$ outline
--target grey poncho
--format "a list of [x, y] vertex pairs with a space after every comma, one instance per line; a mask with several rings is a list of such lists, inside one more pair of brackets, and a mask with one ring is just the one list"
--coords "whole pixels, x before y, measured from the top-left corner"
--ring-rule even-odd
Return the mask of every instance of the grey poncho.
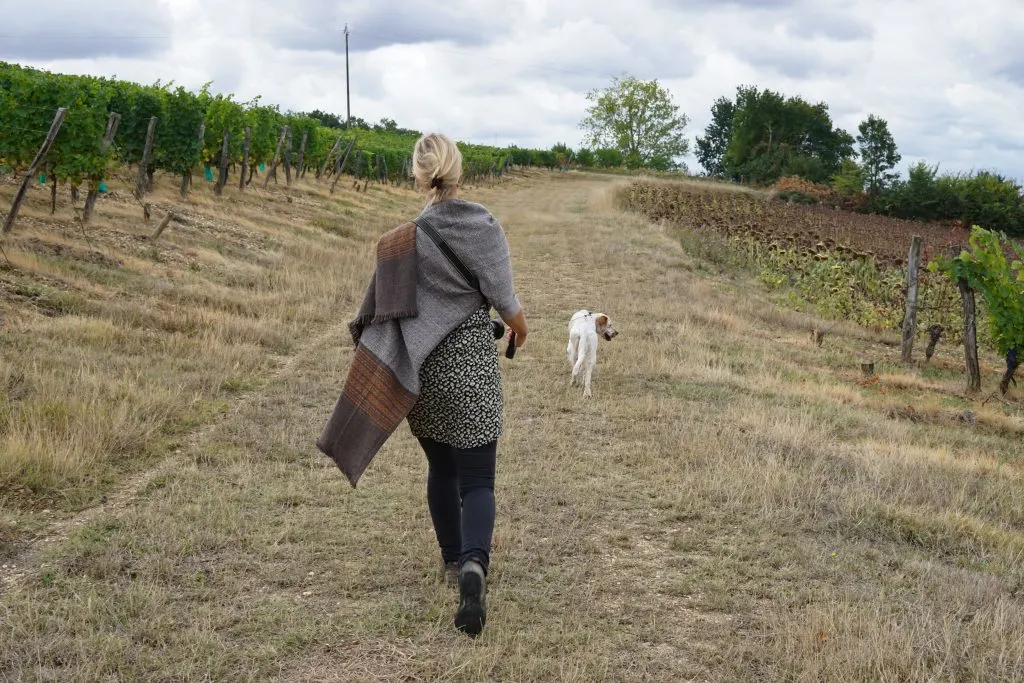
[[374, 456], [411, 410], [419, 394], [419, 369], [429, 354], [455, 328], [486, 303], [507, 319], [521, 310], [515, 293], [509, 251], [503, 229], [484, 206], [455, 198], [430, 206], [422, 214], [479, 280], [480, 290], [473, 289], [431, 240], [411, 222], [391, 230], [378, 240], [375, 271], [358, 314], [349, 326], [356, 349], [343, 391], [317, 442], [318, 448], [333, 459], [354, 487]]

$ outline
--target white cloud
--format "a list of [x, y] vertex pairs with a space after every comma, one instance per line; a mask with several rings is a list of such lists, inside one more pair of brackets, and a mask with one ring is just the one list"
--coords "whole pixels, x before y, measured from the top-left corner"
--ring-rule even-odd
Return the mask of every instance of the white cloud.
[[4, 17], [0, 29], [0, 57], [19, 57], [22, 61], [66, 59], [103, 56], [118, 56], [134, 58], [147, 58], [168, 48], [170, 18], [165, 6], [158, 4], [131, 3], [120, 0], [94, 0], [87, 6], [72, 0], [52, 0], [44, 4], [29, 4], [4, 1], [0, 6], [0, 17]]
[[1024, 5], [1018, 0], [995, 0], [967, 5], [951, 0], [732, 0], [728, 2], [653, 0], [523, 0], [491, 1], [293, 0], [284, 6], [265, 0], [162, 0], [146, 5], [128, 0], [53, 1], [2, 12], [7, 23], [0, 29], [0, 58], [64, 72], [110, 75], [145, 82], [173, 80], [193, 89], [212, 79], [214, 90], [234, 92], [240, 100], [258, 96], [285, 109], [345, 112], [344, 25], [350, 25], [352, 114], [373, 121], [387, 116], [405, 127], [446, 131], [457, 137], [482, 143], [548, 147], [556, 142], [579, 145], [586, 92], [627, 71], [641, 78], [659, 78], [691, 120], [690, 137], [703, 134], [714, 99], [749, 84], [828, 103], [835, 122], [852, 133], [869, 112], [887, 119], [907, 164], [923, 158], [948, 170], [990, 168], [1024, 179], [1024, 136], [1016, 122], [1024, 108], [1024, 60], [1018, 44], [1024, 32]]

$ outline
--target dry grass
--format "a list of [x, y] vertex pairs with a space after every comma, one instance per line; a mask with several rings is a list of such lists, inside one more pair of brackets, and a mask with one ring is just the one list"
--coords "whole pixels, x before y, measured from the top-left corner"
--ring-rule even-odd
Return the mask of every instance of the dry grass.
[[[173, 179], [159, 180], [153, 201], [157, 221], [168, 208], [179, 216], [155, 243], [148, 238], [155, 224], [144, 225], [141, 209], [119, 183], [99, 203], [93, 224], [85, 232], [75, 223], [68, 196], [63, 196], [56, 216], [49, 215], [47, 191], [33, 191], [13, 234], [5, 241], [0, 276], [0, 504], [24, 530], [32, 530], [35, 520], [22, 514], [27, 509], [51, 508], [71, 511], [92, 503], [126, 474], [140, 471], [179, 446], [178, 440], [225, 407], [233, 397], [256, 386], [319, 329], [338, 324], [364, 285], [362, 264], [378, 233], [416, 208], [418, 200], [410, 191], [374, 187], [364, 194], [345, 188], [333, 196], [313, 181], [240, 194], [233, 189], [217, 200], [206, 186], [196, 188], [188, 202], [178, 199]], [[0, 205], [9, 202], [15, 188], [10, 184], [0, 187]], [[17, 538], [17, 528], [0, 537]], [[343, 217], [354, 209], [360, 219]], [[0, 544], [0, 554], [12, 552]]]
[[[688, 178], [648, 176], [642, 176], [644, 184], [653, 185], [664, 185], [674, 187], [684, 187], [697, 190], [712, 190], [718, 192], [731, 192], [745, 194], [753, 197], [768, 198], [773, 198], [777, 192], [773, 189], [764, 189], [748, 185], [708, 178], [692, 177]], [[634, 176], [631, 180], [635, 180]]]
[[[498, 507], [488, 626], [478, 643], [460, 636], [449, 626], [456, 595], [442, 585], [424, 494], [424, 459], [404, 427], [384, 448], [355, 492], [312, 445], [341, 384], [350, 350], [330, 329], [349, 314], [370, 266], [368, 245], [383, 223], [353, 221], [360, 239], [318, 258], [313, 228], [285, 212], [305, 210], [282, 205], [271, 240], [303, 240], [292, 267], [265, 266], [280, 286], [318, 296], [316, 278], [334, 277], [343, 295], [303, 309], [259, 303], [296, 316], [259, 320], [260, 336], [285, 327], [282, 349], [220, 328], [206, 343], [241, 349], [263, 382], [237, 399], [213, 426], [181, 444], [181, 464], [152, 475], [135, 503], [94, 517], [29, 567], [0, 603], [0, 670], [7, 679], [40, 680], [1024, 680], [1024, 418], [1019, 407], [962, 397], [956, 349], [942, 349], [929, 366], [907, 371], [898, 366], [898, 349], [867, 333], [833, 331], [819, 349], [809, 341], [802, 317], [780, 311], [762, 291], [736, 273], [710, 274], [666, 230], [615, 210], [608, 178], [570, 176], [516, 190], [477, 192], [508, 229], [520, 291], [534, 330], [527, 345], [504, 369], [508, 425], [499, 450]], [[569, 388], [564, 355], [565, 323], [572, 311], [585, 307], [610, 313], [621, 335], [601, 347], [592, 400]], [[238, 264], [238, 270], [192, 284], [189, 302], [208, 295], [223, 322], [245, 314], [226, 305], [256, 306], [261, 285], [243, 297], [231, 277], [263, 278]], [[64, 332], [68, 339], [113, 339], [124, 326], [97, 318]], [[859, 359], [872, 356], [881, 381], [859, 384]], [[153, 306], [135, 314], [187, 323], [189, 317]], [[130, 340], [122, 343], [151, 365], [165, 362]], [[123, 375], [130, 403], [150, 395]], [[260, 369], [291, 349], [291, 359], [273, 373]], [[343, 276], [325, 267], [333, 258], [352, 265]], [[119, 301], [90, 295], [90, 306], [112, 306]], [[50, 340], [40, 319], [32, 337]], [[296, 264], [311, 258], [309, 279]], [[895, 410], [909, 405], [926, 420]], [[954, 419], [969, 409], [974, 422]]]

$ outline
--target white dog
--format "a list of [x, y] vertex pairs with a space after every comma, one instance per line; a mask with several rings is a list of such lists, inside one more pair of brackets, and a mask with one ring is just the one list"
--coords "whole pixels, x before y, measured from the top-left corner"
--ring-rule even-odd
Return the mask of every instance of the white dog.
[[569, 339], [566, 351], [568, 360], [572, 367], [572, 375], [570, 386], [574, 385], [581, 372], [583, 373], [584, 396], [591, 396], [591, 375], [596, 364], [598, 341], [599, 336], [610, 342], [617, 334], [608, 316], [602, 313], [594, 313], [584, 310], [579, 310], [571, 318], [568, 325]]

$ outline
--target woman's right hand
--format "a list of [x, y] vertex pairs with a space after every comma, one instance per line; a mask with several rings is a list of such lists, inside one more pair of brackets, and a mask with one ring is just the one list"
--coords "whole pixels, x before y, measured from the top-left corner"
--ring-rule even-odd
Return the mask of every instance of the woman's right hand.
[[509, 335], [510, 339], [513, 332], [515, 336], [515, 347], [520, 349], [525, 343], [528, 332], [525, 314], [521, 308], [518, 313], [508, 319], [503, 319], [510, 329]]

